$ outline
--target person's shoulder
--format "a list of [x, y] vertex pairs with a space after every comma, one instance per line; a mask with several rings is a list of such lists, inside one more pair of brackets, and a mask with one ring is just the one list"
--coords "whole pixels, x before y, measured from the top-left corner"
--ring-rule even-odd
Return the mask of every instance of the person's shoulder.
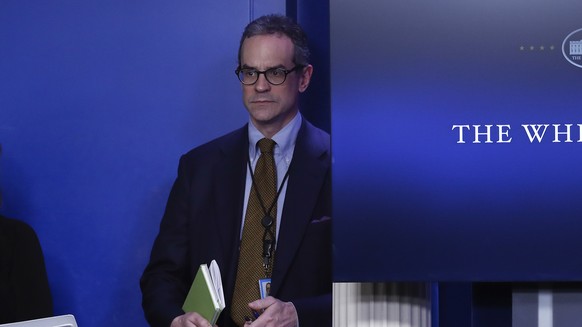
[[32, 241], [37, 242], [38, 238], [34, 230], [31, 226], [24, 222], [19, 220], [8, 218], [0, 216], [0, 230], [4, 238], [11, 239], [18, 242], [28, 242]]
[[330, 147], [331, 139], [330, 134], [314, 125], [304, 118], [298, 136], [299, 139], [304, 139], [307, 143], [314, 144], [314, 143], [324, 148], [329, 149]]
[[35, 233], [31, 226], [24, 222], [19, 220], [8, 218], [0, 215], [0, 226], [2, 226], [1, 230], [11, 233], [26, 234], [35, 234]]
[[182, 160], [196, 160], [200, 158], [207, 160], [214, 155], [224, 152], [232, 151], [235, 149], [241, 149], [241, 147], [248, 139], [247, 125], [244, 126], [196, 147], [192, 149], [182, 156]]
[[330, 138], [330, 134], [322, 129], [312, 124], [311, 122], [304, 118], [303, 121], [302, 127], [307, 131], [320, 137], [329, 139]]

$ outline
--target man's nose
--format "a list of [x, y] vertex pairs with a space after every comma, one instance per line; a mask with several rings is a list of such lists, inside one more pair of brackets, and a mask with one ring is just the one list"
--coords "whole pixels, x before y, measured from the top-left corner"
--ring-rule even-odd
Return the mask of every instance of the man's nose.
[[265, 74], [259, 74], [258, 78], [255, 84], [255, 90], [258, 92], [264, 92], [270, 90], [271, 85], [267, 80]]

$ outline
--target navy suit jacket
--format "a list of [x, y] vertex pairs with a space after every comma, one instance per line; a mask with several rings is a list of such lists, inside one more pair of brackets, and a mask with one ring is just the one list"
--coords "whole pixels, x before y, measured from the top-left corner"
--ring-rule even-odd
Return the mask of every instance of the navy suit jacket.
[[[142, 304], [148, 322], [154, 327], [168, 327], [176, 316], [183, 314], [181, 307], [199, 265], [215, 259], [221, 270], [227, 307], [222, 314], [217, 324], [221, 327], [234, 326], [229, 311], [236, 276], [248, 154], [248, 126], [241, 128], [192, 150], [181, 157], [177, 178], [172, 188], [158, 234], [152, 250], [150, 261], [141, 278]], [[329, 135], [303, 119], [297, 138], [289, 175], [287, 190], [283, 209], [272, 277], [271, 294], [280, 300], [293, 302], [297, 310], [301, 326], [331, 326], [331, 293], [332, 285], [331, 244], [331, 159]]]

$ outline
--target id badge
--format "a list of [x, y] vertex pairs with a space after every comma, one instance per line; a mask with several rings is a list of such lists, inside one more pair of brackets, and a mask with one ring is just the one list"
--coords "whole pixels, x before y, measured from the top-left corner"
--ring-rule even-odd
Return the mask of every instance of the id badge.
[[265, 278], [259, 280], [259, 286], [261, 299], [263, 299], [270, 295], [271, 279], [272, 278]]

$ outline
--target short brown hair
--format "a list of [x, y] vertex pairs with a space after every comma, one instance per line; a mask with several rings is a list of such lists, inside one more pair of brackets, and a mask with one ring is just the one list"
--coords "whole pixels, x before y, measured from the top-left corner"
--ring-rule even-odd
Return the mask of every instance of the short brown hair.
[[290, 18], [282, 15], [274, 14], [259, 17], [246, 26], [240, 41], [238, 55], [238, 63], [240, 69], [241, 59], [241, 54], [243, 42], [248, 38], [259, 35], [281, 34], [290, 38], [294, 45], [295, 52], [293, 60], [294, 64], [302, 66], [307, 66], [309, 63], [310, 52], [308, 46], [307, 36], [299, 24], [295, 22]]

